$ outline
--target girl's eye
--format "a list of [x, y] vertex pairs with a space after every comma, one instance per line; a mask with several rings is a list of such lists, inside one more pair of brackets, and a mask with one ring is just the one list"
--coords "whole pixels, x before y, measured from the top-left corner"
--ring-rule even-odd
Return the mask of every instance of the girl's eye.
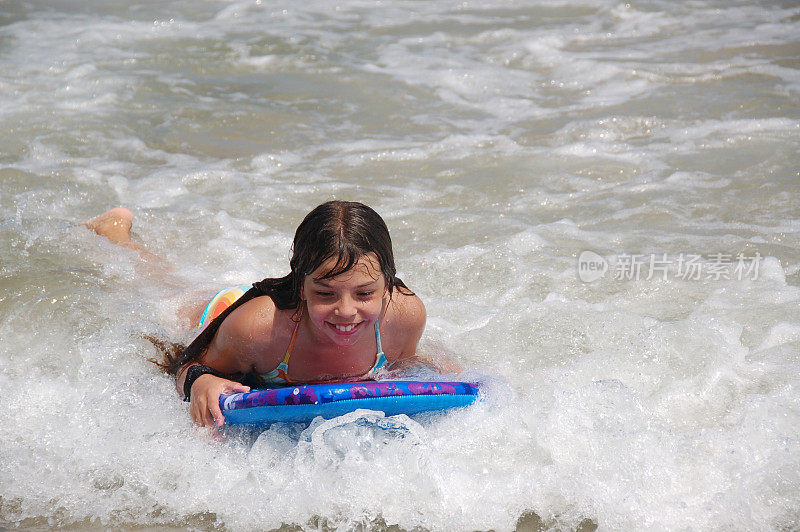
[[[314, 294], [321, 298], [331, 298], [336, 296], [335, 292], [329, 291], [315, 291]], [[370, 298], [375, 294], [375, 290], [371, 290], [369, 291], [357, 292], [357, 296], [362, 299], [366, 299]]]

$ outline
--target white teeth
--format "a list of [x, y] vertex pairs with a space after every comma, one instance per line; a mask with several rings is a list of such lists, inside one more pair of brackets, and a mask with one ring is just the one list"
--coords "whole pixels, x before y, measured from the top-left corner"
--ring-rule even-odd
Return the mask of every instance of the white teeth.
[[351, 324], [346, 326], [335, 325], [335, 326], [339, 331], [344, 332], [348, 332], [352, 330], [355, 326], [355, 324]]

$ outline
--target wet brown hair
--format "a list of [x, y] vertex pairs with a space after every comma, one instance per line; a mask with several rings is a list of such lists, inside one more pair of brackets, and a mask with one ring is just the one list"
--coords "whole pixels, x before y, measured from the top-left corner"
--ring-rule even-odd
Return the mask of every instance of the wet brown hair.
[[186, 347], [178, 344], [168, 344], [160, 340], [149, 338], [164, 355], [164, 362], [158, 364], [168, 373], [175, 374], [185, 365], [198, 360], [212, 340], [223, 321], [232, 311], [251, 299], [261, 296], [270, 296], [278, 309], [300, 309], [302, 285], [306, 276], [314, 272], [329, 259], [335, 259], [331, 268], [316, 279], [329, 279], [350, 270], [366, 254], [375, 253], [390, 296], [395, 289], [409, 295], [413, 294], [397, 276], [390, 236], [385, 222], [373, 209], [362, 203], [336, 200], [324, 203], [316, 207], [305, 217], [296, 230], [293, 242], [289, 274], [279, 278], [267, 278], [253, 284], [251, 288], [216, 318]]

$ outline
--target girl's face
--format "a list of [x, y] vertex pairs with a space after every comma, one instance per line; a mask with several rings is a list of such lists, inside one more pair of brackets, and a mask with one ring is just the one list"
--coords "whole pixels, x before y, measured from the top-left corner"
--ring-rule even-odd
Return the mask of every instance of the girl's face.
[[386, 291], [386, 284], [377, 258], [372, 252], [361, 257], [355, 265], [349, 270], [329, 279], [318, 278], [330, 270], [336, 262], [334, 258], [328, 260], [304, 279], [302, 296], [306, 301], [310, 321], [323, 336], [339, 346], [344, 347], [352, 346], [366, 333], [371, 335], [374, 325], [381, 312]]

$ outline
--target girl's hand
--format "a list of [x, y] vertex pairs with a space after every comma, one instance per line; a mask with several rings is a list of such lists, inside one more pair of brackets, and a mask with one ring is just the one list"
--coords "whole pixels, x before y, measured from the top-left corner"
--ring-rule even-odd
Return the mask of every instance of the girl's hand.
[[191, 396], [190, 410], [193, 421], [200, 426], [214, 426], [218, 427], [224, 425], [224, 417], [219, 406], [219, 397], [223, 394], [241, 392], [249, 392], [250, 388], [239, 383], [209, 374], [204, 374], [197, 378], [191, 387]]

